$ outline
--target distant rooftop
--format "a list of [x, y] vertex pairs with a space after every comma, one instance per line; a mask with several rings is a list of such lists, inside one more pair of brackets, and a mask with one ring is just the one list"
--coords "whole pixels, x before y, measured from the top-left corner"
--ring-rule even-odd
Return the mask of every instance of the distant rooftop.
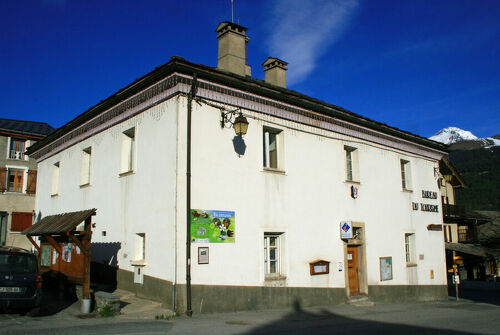
[[9, 131], [16, 132], [28, 135], [41, 136], [43, 137], [51, 133], [55, 130], [53, 127], [48, 124], [43, 122], [29, 121], [6, 119], [0, 118], [0, 131]]

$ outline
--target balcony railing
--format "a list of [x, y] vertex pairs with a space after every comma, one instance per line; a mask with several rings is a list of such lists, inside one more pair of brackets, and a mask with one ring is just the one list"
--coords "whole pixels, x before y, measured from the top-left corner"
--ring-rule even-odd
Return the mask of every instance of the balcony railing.
[[443, 216], [446, 217], [464, 217], [466, 212], [464, 206], [454, 205], [444, 204], [442, 205], [443, 211]]
[[12, 159], [24, 160], [25, 159], [25, 155], [23, 151], [19, 151], [11, 150], [10, 153], [9, 158]]

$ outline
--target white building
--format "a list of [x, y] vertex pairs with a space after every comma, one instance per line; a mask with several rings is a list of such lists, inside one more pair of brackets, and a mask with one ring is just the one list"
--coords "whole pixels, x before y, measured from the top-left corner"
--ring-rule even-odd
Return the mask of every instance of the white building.
[[[283, 307], [290, 304], [321, 305], [344, 302], [353, 295], [363, 294], [375, 301], [440, 299], [447, 297], [445, 257], [440, 199], [437, 181], [438, 162], [446, 152], [446, 146], [369, 119], [285, 88], [286, 62], [270, 57], [265, 63], [266, 81], [252, 78], [245, 58], [246, 28], [224, 21], [218, 26], [219, 60], [217, 68], [192, 63], [176, 57], [99, 103], [29, 149], [30, 155], [38, 160], [36, 211], [42, 216], [98, 208], [93, 233], [93, 261], [117, 266], [117, 285], [145, 297], [162, 301], [166, 307], [186, 311], [187, 157], [187, 124], [188, 96], [196, 73], [196, 97], [192, 104], [191, 167], [191, 256], [192, 311], [200, 312]], [[248, 132], [242, 139], [231, 129], [221, 128], [221, 112], [241, 111], [248, 121]], [[340, 239], [343, 224], [352, 227], [353, 238]], [[106, 245], [119, 245], [114, 251], [107, 252]]]

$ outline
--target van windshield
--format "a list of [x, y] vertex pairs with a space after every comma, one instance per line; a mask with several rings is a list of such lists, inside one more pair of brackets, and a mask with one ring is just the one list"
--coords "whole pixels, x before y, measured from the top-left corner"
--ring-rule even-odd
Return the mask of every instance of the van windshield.
[[33, 255], [20, 253], [0, 253], [0, 274], [33, 274], [38, 273], [37, 263], [37, 259]]

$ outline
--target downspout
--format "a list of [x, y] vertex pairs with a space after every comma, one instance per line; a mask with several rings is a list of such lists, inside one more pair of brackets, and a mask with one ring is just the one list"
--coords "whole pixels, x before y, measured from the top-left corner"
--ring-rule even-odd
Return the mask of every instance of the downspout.
[[177, 228], [178, 218], [177, 212], [178, 206], [178, 159], [179, 137], [179, 128], [178, 124], [179, 116], [179, 107], [180, 103], [179, 100], [179, 96], [177, 96], [176, 100], [176, 120], [175, 124], [177, 125], [176, 129], [176, 165], [175, 163], [176, 169], [175, 176], [176, 180], [175, 185], [175, 190], [174, 221], [175, 219], [174, 226], [174, 274], [172, 292], [172, 310], [176, 313], [177, 288], [177, 262], [178, 258], [177, 251], [177, 242], [178, 238], [177, 234], [178, 232]]
[[187, 158], [186, 175], [187, 179], [186, 184], [187, 191], [186, 192], [186, 260], [186, 284], [187, 306], [186, 314], [191, 317], [192, 316], [191, 295], [191, 233], [190, 220], [191, 212], [190, 214], [191, 204], [191, 123], [192, 105], [192, 101], [196, 94], [197, 75], [194, 72], [191, 87], [191, 89], [188, 95], [187, 114]]

